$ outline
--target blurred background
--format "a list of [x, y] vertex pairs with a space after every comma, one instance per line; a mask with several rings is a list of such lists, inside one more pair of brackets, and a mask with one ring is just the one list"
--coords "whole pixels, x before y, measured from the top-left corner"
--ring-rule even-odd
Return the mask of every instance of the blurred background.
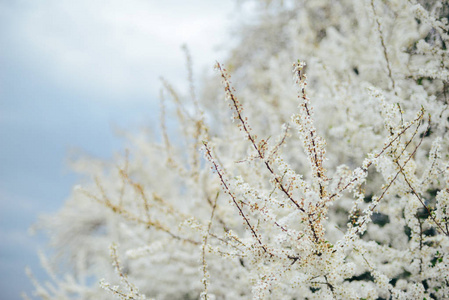
[[32, 286], [24, 271], [28, 265], [38, 279], [45, 280], [46, 276], [39, 263], [37, 251], [45, 248], [46, 239], [43, 235], [31, 236], [27, 231], [41, 214], [51, 214], [60, 209], [78, 177], [68, 169], [67, 162], [71, 151], [78, 148], [87, 155], [107, 159], [117, 152], [123, 152], [120, 137], [114, 133], [118, 130], [136, 131], [143, 126], [157, 126], [158, 122], [160, 75], [181, 89], [187, 88], [185, 58], [180, 45], [187, 44], [193, 58], [196, 80], [204, 72], [211, 72], [216, 60], [224, 61], [226, 53], [225, 49], [230, 37], [228, 33], [230, 18], [236, 8], [233, 1], [207, 0], [144, 0], [40, 0], [0, 0], [0, 300], [18, 300], [22, 291], [31, 294]]

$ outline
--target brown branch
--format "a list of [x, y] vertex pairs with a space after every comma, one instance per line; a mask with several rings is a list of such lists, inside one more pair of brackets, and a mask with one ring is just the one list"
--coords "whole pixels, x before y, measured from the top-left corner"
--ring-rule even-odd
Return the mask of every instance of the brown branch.
[[[318, 136], [317, 136], [315, 128], [312, 128], [309, 132], [310, 142], [312, 143], [312, 147], [309, 147], [309, 150], [312, 155], [312, 159], [311, 163], [315, 165], [316, 171], [316, 177], [321, 179], [323, 181], [327, 180], [325, 175], [325, 171], [322, 164], [323, 163], [323, 159], [322, 155], [318, 155], [317, 148], [317, 144], [316, 140]], [[300, 64], [298, 61], [298, 64], [294, 64], [298, 80], [297, 81], [297, 85], [302, 81], [304, 86], [301, 89], [301, 96], [303, 100], [303, 105], [306, 112], [307, 117], [312, 120], [312, 115], [310, 109], [308, 105], [309, 100], [307, 97], [305, 89], [307, 83], [305, 74], [301, 73], [302, 68], [299, 68]], [[320, 197], [322, 200], [325, 196], [325, 191], [321, 181], [318, 182], [320, 194]]]
[[300, 206], [296, 200], [294, 200], [288, 190], [283, 186], [282, 182], [279, 177], [274, 171], [271, 166], [269, 161], [265, 159], [264, 153], [261, 148], [257, 146], [256, 137], [251, 134], [249, 125], [246, 120], [242, 115], [242, 109], [241, 105], [233, 93], [228, 76], [225, 71], [219, 63], [217, 63], [217, 67], [221, 74], [225, 87], [225, 92], [229, 97], [231, 101], [231, 105], [237, 114], [235, 118], [240, 122], [240, 125], [244, 132], [245, 132], [253, 147], [257, 152], [260, 159], [262, 159], [265, 165], [268, 170], [273, 176], [277, 186], [297, 208], [301, 211], [305, 213], [305, 209]]
[[204, 286], [204, 293], [206, 294], [206, 298], [208, 298], [207, 295], [208, 280], [207, 279], [208, 271], [207, 273], [206, 254], [206, 249], [208, 238], [209, 237], [213, 219], [214, 217], [216, 207], [219, 194], [217, 193], [216, 197], [213, 204], [212, 209], [211, 215], [207, 229], [207, 230], [203, 238], [202, 249], [202, 267], [203, 275], [204, 277], [202, 281]]
[[100, 203], [104, 205], [110, 209], [114, 212], [126, 219], [126, 220], [135, 222], [143, 225], [149, 228], [153, 227], [156, 229], [166, 233], [175, 239], [183, 241], [188, 242], [195, 245], [199, 245], [200, 243], [196, 241], [179, 236], [172, 232], [166, 227], [157, 221], [148, 219], [149, 220], [144, 220], [138, 216], [123, 207], [123, 205], [119, 205], [113, 204], [107, 196], [102, 186], [97, 178], [95, 179], [98, 189], [99, 187], [102, 198], [100, 198], [86, 191], [83, 191], [86, 196], [90, 197]]
[[411, 190], [412, 190], [412, 194], [414, 194], [426, 210], [428, 213], [430, 217], [435, 223], [437, 226], [445, 235], [449, 236], [449, 232], [447, 229], [445, 230], [440, 223], [440, 222], [437, 221], [434, 215], [427, 205], [426, 205], [424, 200], [422, 198], [413, 187], [412, 185], [405, 175], [401, 169], [401, 173], [403, 174], [405, 181]]
[[[444, 230], [444, 229], [440, 223], [436, 219], [429, 208], [425, 203], [425, 202], [422, 198], [418, 193], [409, 180], [406, 175], [403, 171], [404, 168], [400, 166], [399, 160], [400, 156], [404, 153], [405, 149], [410, 144], [411, 140], [409, 140], [409, 141], [404, 148], [404, 149], [398, 157], [394, 160], [396, 164], [400, 167], [400, 171], [403, 176], [405, 181], [411, 190], [413, 195], [414, 194], [426, 210], [430, 217], [435, 223], [437, 226], [444, 234], [449, 236], [449, 232]], [[415, 148], [413, 152], [409, 157], [409, 159], [413, 156], [414, 156], [418, 148], [421, 144], [426, 134], [430, 129], [430, 115], [429, 117], [429, 122], [428, 126], [426, 130], [422, 135], [420, 140], [418, 144]], [[416, 130], [412, 138], [416, 135], [417, 131], [418, 130]], [[405, 163], [404, 166], [405, 168]]]
[[[225, 232], [229, 231], [229, 229], [227, 225], [226, 224], [223, 219], [218, 216], [215, 217], [222, 226]], [[209, 196], [206, 196], [207, 203], [214, 209], [215, 203], [213, 203]], [[217, 192], [216, 198], [218, 198], [219, 194], [219, 192]]]
[[228, 186], [221, 171], [220, 172], [220, 168], [215, 161], [212, 156], [211, 151], [206, 142], [204, 141], [203, 143], [205, 147], [206, 151], [206, 155], [209, 160], [213, 165], [214, 170], [216, 171], [219, 177], [222, 184], [226, 191], [231, 197], [233, 201], [233, 202], [239, 211], [239, 213], [242, 217], [252, 233], [260, 245], [264, 252], [270, 254], [270, 256], [274, 256], [270, 253], [269, 253], [265, 246], [262, 242], [260, 238], [244, 213], [238, 202], [236, 198]]
[[[382, 48], [387, 67], [388, 73], [388, 75], [391, 81], [392, 87], [393, 90], [396, 96], [398, 95], [396, 89], [395, 81], [394, 80], [392, 74], [391, 64], [388, 55], [387, 49], [384, 38], [380, 23], [374, 6], [374, 0], [371, 0], [371, 6], [375, 19], [374, 17], [377, 26], [377, 30], [378, 30]], [[401, 110], [399, 104], [398, 105], [401, 113]], [[401, 119], [402, 117], [402, 112], [401, 114]]]
[[[420, 121], [424, 115], [424, 109], [422, 108], [420, 113], [416, 119], [412, 121], [409, 125], [405, 126], [402, 131], [398, 133], [396, 137], [391, 140], [388, 144], [383, 147], [381, 151], [374, 156], [376, 158], [380, 157], [386, 150], [390, 148], [395, 141], [399, 138], [414, 124], [418, 121]], [[351, 186], [351, 184], [358, 180], [358, 179], [359, 178], [355, 177], [353, 179], [348, 182], [345, 186], [339, 189], [339, 191], [333, 194], [329, 197], [331, 199], [339, 195], [344, 191]], [[366, 166], [361, 169], [365, 172], [367, 172], [369, 167], [372, 165], [373, 161], [370, 161]]]
[[[396, 173], [394, 177], [385, 188], [380, 196], [377, 200], [376, 202], [378, 203], [382, 200], [386, 193], [392, 185], [396, 180], [400, 173], [404, 174], [403, 173], [403, 171], [405, 167], [410, 160], [415, 154], [417, 150], [420, 146], [423, 140], [424, 136], [425, 135], [423, 135], [420, 140], [420, 141], [413, 151], [406, 160], [402, 166], [396, 161], [399, 167], [399, 171]], [[363, 219], [363, 223], [357, 224], [360, 228], [366, 221], [366, 219]], [[377, 204], [376, 204], [372, 207], [371, 211], [373, 211], [377, 206]], [[357, 231], [355, 232], [358, 232], [358, 228]]]

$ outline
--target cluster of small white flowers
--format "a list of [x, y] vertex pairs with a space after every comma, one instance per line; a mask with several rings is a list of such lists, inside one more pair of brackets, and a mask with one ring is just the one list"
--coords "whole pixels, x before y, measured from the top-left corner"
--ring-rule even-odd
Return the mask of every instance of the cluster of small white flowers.
[[[421, 4], [417, 3], [415, 4], [410, 6], [410, 9], [412, 13], [414, 13], [417, 18], [439, 31], [446, 31], [446, 33], [449, 29], [448, 23], [447, 19], [438, 20], [433, 16], [421, 5]], [[438, 5], [444, 5], [441, 3], [435, 3]], [[416, 3], [416, 0], [412, 1]]]
[[415, 75], [416, 76], [424, 77], [428, 77], [434, 79], [439, 79], [443, 81], [448, 81], [449, 79], [449, 72], [448, 70], [434, 69], [429, 69], [425, 68], [427, 69], [419, 69]]
[[400, 109], [399, 111], [398, 106], [387, 102], [385, 96], [380, 89], [370, 86], [368, 89], [369, 93], [374, 100], [375, 98], [377, 102], [379, 102], [381, 110], [385, 125], [388, 130], [392, 130], [398, 127], [398, 124], [401, 119], [400, 114]]
[[285, 160], [280, 157], [279, 157], [275, 160], [274, 164], [278, 167], [280, 174], [282, 174], [284, 182], [289, 182], [289, 183], [294, 189], [298, 189], [300, 192], [304, 194], [311, 190], [310, 184], [305, 180], [304, 180], [302, 175], [301, 174], [297, 174], [288, 164]]
[[163, 246], [162, 242], [160, 241], [155, 241], [154, 243], [141, 247], [133, 249], [127, 250], [126, 253], [127, 257], [133, 259], [140, 258], [145, 256], [150, 255], [161, 250]]
[[446, 190], [442, 190], [437, 193], [436, 198], [436, 206], [435, 215], [437, 219], [438, 220], [442, 223], [447, 224], [449, 221], [449, 188], [444, 189]]
[[427, 188], [431, 182], [435, 181], [441, 171], [444, 167], [441, 162], [442, 157], [441, 154], [442, 141], [440, 137], [437, 137], [432, 143], [431, 149], [428, 154], [429, 158], [428, 166], [421, 177], [421, 185], [423, 189]]
[[320, 186], [320, 190], [328, 183], [325, 175], [325, 171], [323, 167], [323, 163], [325, 160], [325, 154], [326, 152], [325, 147], [326, 143], [317, 133], [316, 128], [313, 123], [313, 108], [306, 93], [307, 83], [307, 78], [303, 70], [305, 66], [305, 62], [298, 61], [294, 66], [293, 71], [299, 94], [298, 98], [300, 102], [299, 107], [299, 113], [292, 116], [292, 121], [297, 125], [300, 137], [303, 142], [303, 147], [309, 159], [311, 169], [315, 184]]
[[[134, 292], [124, 293], [120, 288], [118, 285], [111, 286], [110, 283], [106, 282], [105, 279], [101, 279], [99, 283], [100, 287], [109, 292], [114, 296], [120, 299], [125, 300], [143, 300], [147, 299], [145, 295], [135, 294]], [[149, 298], [149, 300], [153, 300], [153, 298]]]

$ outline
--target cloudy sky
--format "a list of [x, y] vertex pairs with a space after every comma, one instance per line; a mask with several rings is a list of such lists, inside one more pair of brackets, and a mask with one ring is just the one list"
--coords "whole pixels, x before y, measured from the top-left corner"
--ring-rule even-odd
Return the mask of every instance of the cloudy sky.
[[225, 52], [216, 50], [225, 44], [232, 14], [235, 7], [233, 1], [211, 0], [119, 0], [15, 0], [0, 0], [0, 241], [0, 299], [16, 300], [21, 290], [30, 292], [31, 286], [24, 273], [25, 266], [30, 266], [37, 277], [43, 278], [36, 253], [38, 248], [44, 248], [44, 237], [30, 237], [26, 230], [37, 220], [38, 215], [58, 211], [77, 180], [77, 176], [69, 171], [66, 162], [71, 149], [82, 149], [86, 154], [106, 159], [121, 149], [121, 141], [114, 133], [115, 128], [135, 130], [142, 126], [154, 126], [158, 111], [159, 76], [163, 76], [181, 88], [185, 85], [185, 61], [180, 46], [186, 42], [192, 54], [197, 74], [204, 70], [211, 70], [214, 62], [225, 58]]

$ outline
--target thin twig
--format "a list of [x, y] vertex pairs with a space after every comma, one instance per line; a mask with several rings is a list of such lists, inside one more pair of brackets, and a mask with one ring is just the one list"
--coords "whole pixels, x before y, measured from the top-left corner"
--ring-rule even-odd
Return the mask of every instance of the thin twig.
[[232, 192], [228, 186], [228, 185], [221, 171], [219, 170], [221, 169], [217, 164], [213, 158], [211, 152], [211, 151], [207, 143], [204, 141], [203, 143], [205, 147], [206, 152], [206, 156], [213, 165], [214, 170], [216, 171], [219, 177], [222, 184], [226, 191], [231, 197], [240, 214], [256, 239], [260, 245], [264, 252], [270, 254], [271, 257], [273, 255], [272, 254], [268, 252], [265, 246], [262, 242], [260, 238], [253, 227], [244, 213], [237, 200]]

